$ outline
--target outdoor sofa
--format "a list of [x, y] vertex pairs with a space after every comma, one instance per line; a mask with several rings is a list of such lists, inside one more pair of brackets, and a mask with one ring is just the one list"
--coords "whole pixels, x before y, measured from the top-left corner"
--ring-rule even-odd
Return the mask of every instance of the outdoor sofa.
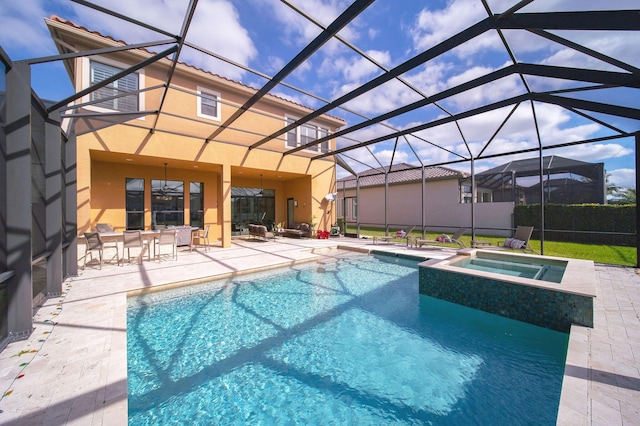
[[271, 239], [275, 239], [275, 234], [269, 231], [265, 225], [248, 224], [250, 237], [259, 238], [266, 240]]
[[300, 223], [295, 226], [295, 228], [290, 228], [282, 230], [282, 235], [286, 237], [298, 238], [305, 237], [310, 238], [314, 235], [310, 225], [307, 223]]

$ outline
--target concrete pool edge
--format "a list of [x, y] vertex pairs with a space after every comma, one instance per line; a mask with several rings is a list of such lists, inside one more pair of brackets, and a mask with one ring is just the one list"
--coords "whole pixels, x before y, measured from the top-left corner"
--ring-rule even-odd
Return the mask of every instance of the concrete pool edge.
[[589, 424], [591, 415], [589, 388], [589, 379], [588, 374], [591, 342], [590, 341], [590, 328], [574, 325], [572, 325], [570, 332], [562, 384], [556, 424], [560, 425], [581, 424]]

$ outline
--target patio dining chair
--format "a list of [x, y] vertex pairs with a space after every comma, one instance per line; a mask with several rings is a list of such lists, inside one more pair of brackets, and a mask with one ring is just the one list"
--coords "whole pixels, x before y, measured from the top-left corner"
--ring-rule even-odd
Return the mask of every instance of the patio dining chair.
[[98, 252], [99, 268], [101, 269], [104, 262], [105, 264], [104, 254], [107, 249], [111, 248], [115, 249], [115, 256], [118, 266], [120, 262], [119, 253], [117, 242], [105, 242], [101, 237], [99, 232], [88, 232], [84, 233], [85, 241], [85, 253], [83, 259], [83, 270], [86, 270], [87, 256], [91, 256], [90, 261], [94, 259], [94, 252]]
[[[130, 263], [131, 257], [130, 252], [131, 248], [140, 248], [140, 252], [137, 258], [140, 265], [145, 251], [149, 249], [147, 243], [142, 239], [141, 230], [124, 230], [123, 233], [123, 253], [122, 258], [124, 264], [124, 253], [126, 248], [127, 254], [127, 258]], [[149, 258], [150, 260], [150, 253]]]
[[200, 230], [192, 232], [190, 249], [192, 252], [195, 246], [203, 246], [207, 252], [209, 245], [209, 239], [208, 235], [209, 233], [210, 225], [206, 225], [204, 230]]
[[161, 254], [161, 250], [162, 246], [171, 246], [171, 257], [175, 260], [177, 260], [177, 233], [175, 228], [168, 229], [164, 228], [166, 229], [161, 229], [159, 234], [155, 241], [156, 245], [154, 251], [156, 260], [160, 260]]
[[87, 269], [86, 268], [87, 260], [87, 256], [91, 256], [91, 260], [94, 260], [93, 253], [97, 251], [98, 255], [99, 263], [99, 269], [103, 268], [102, 267], [103, 261], [103, 256], [104, 244], [102, 241], [98, 232], [89, 232], [84, 234], [86, 243], [86, 247], [83, 262], [83, 270]]

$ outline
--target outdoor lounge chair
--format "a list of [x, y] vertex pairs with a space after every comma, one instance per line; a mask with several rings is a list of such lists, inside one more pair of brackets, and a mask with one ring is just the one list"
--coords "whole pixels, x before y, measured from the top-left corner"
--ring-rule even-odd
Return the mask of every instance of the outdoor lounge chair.
[[396, 231], [394, 234], [381, 236], [373, 236], [373, 244], [383, 243], [389, 243], [395, 239], [405, 239], [408, 247], [411, 240], [410, 234], [414, 229], [416, 225], [412, 225], [407, 231], [401, 230]]
[[402, 238], [406, 240], [406, 244], [408, 248], [409, 247], [412, 241], [411, 233], [415, 228], [417, 226], [413, 225], [406, 231], [402, 231], [404, 232], [404, 236], [400, 238]]
[[442, 240], [434, 239], [436, 240], [418, 239], [413, 240], [416, 247], [421, 247], [426, 244], [428, 245], [433, 244], [457, 244], [461, 248], [466, 248], [465, 244], [459, 238], [466, 232], [467, 228], [460, 228], [450, 237], [445, 234], [442, 235]]
[[495, 246], [477, 246], [477, 248], [495, 250], [513, 250], [526, 252], [539, 253], [530, 247], [529, 243], [533, 230], [533, 226], [517, 226], [512, 238], [507, 238], [501, 245]]

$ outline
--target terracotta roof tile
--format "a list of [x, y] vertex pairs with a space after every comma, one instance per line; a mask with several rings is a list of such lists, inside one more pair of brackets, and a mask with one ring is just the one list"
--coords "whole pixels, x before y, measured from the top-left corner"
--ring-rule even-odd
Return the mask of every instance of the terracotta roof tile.
[[[402, 164], [394, 165], [389, 173], [389, 177], [388, 181], [390, 185], [420, 182], [422, 178], [422, 168], [403, 163]], [[467, 178], [467, 174], [463, 172], [456, 170], [439, 166], [425, 167], [425, 181], [431, 181], [449, 179]], [[370, 169], [363, 172], [359, 173], [361, 188], [366, 187], [383, 186], [385, 183], [385, 177], [383, 172], [379, 169]], [[339, 189], [343, 189], [342, 185], [344, 185], [344, 189], [356, 188], [356, 178], [351, 176], [338, 180], [339, 184]]]

